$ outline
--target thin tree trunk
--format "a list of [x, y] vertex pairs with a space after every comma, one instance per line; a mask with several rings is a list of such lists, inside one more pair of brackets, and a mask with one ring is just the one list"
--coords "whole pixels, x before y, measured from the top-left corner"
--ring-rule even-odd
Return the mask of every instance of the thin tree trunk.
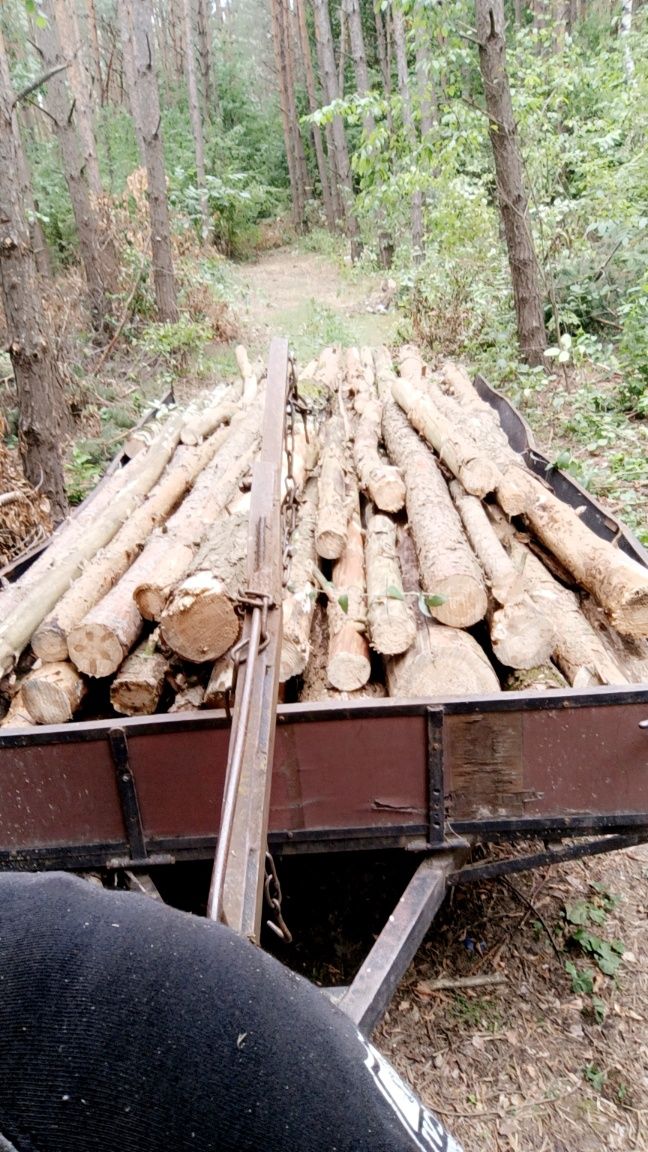
[[[115, 290], [118, 272], [115, 249], [110, 241], [106, 242], [93, 198], [90, 174], [93, 165], [89, 159], [88, 142], [77, 128], [76, 103], [69, 91], [65, 72], [61, 71], [47, 82], [46, 105], [60, 146], [66, 180], [72, 204], [79, 242], [79, 248], [88, 287], [92, 318], [95, 328], [101, 329], [110, 310], [108, 294]], [[68, 63], [59, 41], [52, 0], [44, 0], [43, 13], [47, 19], [45, 23], [36, 22], [36, 40], [45, 68], [49, 70]], [[98, 178], [98, 171], [92, 182]]]
[[[353, 194], [351, 168], [344, 124], [341, 116], [334, 116], [331, 129], [334, 163], [345, 218], [346, 230], [351, 242], [352, 259], [357, 259], [361, 251], [361, 244], [359, 226], [353, 210]], [[325, 100], [329, 105], [338, 98], [338, 91], [333, 44], [328, 5], [328, 0], [312, 0], [317, 48]]]
[[190, 115], [196, 162], [196, 179], [199, 198], [201, 219], [201, 236], [203, 244], [209, 244], [211, 237], [210, 218], [206, 182], [203, 129], [196, 73], [196, 64], [193, 23], [192, 0], [184, 0], [185, 34], [185, 63]]
[[[299, 36], [310, 114], [314, 113], [318, 106], [316, 96], [311, 53], [306, 20], [305, 0], [296, 0], [297, 13], [299, 25]], [[330, 229], [335, 229], [336, 217], [332, 196], [321, 131], [319, 125], [313, 123], [311, 128], [319, 175], [325, 214], [327, 223]]]
[[286, 63], [287, 94], [291, 133], [292, 137], [301, 197], [304, 204], [309, 194], [309, 181], [304, 148], [302, 140], [296, 101], [294, 46], [295, 38], [291, 27], [292, 11], [290, 4], [282, 0], [284, 51]]
[[476, 23], [480, 65], [489, 119], [489, 132], [494, 158], [498, 194], [507, 248], [516, 310], [518, 335], [522, 357], [531, 365], [541, 365], [547, 343], [540, 283], [540, 271], [528, 216], [528, 199], [525, 187], [522, 163], [506, 68], [504, 0], [476, 0]]
[[[410, 152], [414, 154], [417, 149], [417, 135], [412, 112], [407, 57], [405, 18], [398, 0], [392, 6], [393, 35], [396, 53], [399, 89], [401, 99], [404, 130]], [[421, 189], [416, 189], [412, 195], [411, 222], [413, 254], [416, 264], [423, 258], [424, 246], [423, 198]]]
[[423, 142], [433, 130], [438, 118], [438, 112], [436, 92], [431, 79], [430, 38], [427, 30], [421, 22], [424, 15], [425, 9], [421, 7], [418, 17], [419, 22], [415, 25], [415, 40], [416, 74], [421, 122], [421, 137]]
[[104, 97], [101, 56], [95, 0], [85, 0], [85, 22], [87, 30], [86, 42], [89, 47], [89, 58], [91, 63], [90, 74], [91, 88], [96, 92], [98, 101], [103, 105]]
[[159, 319], [166, 322], [177, 322], [178, 313], [167, 199], [158, 87], [154, 67], [152, 16], [151, 0], [120, 0], [119, 6], [125, 58], [129, 51], [134, 59], [134, 87], [131, 97], [131, 108], [134, 119], [139, 125], [146, 162], [154, 285]]
[[92, 95], [88, 76], [83, 65], [81, 53], [82, 46], [75, 6], [67, 0], [51, 0], [55, 20], [59, 43], [67, 58], [68, 65], [66, 72], [74, 102], [74, 114], [82, 147], [84, 164], [90, 189], [92, 196], [98, 199], [104, 194], [99, 167], [92, 110]]
[[304, 219], [304, 191], [302, 182], [296, 145], [295, 128], [292, 119], [289, 89], [289, 79], [286, 52], [285, 17], [283, 0], [271, 0], [272, 31], [279, 88], [279, 96], [285, 148], [291, 191], [293, 221], [295, 228], [301, 229]]
[[219, 112], [219, 106], [218, 93], [214, 76], [212, 45], [212, 28], [210, 16], [210, 5], [209, 0], [198, 0], [197, 11], [198, 56], [201, 80], [201, 87], [205, 114], [208, 121], [212, 121]]
[[19, 159], [22, 148], [13, 102], [13, 94], [3, 40], [0, 31], [0, 290], [7, 328], [8, 346], [18, 392], [20, 449], [26, 476], [34, 486], [41, 485], [50, 502], [53, 518], [57, 522], [64, 518], [67, 508], [60, 445], [66, 408], [63, 387], [39, 292], [36, 270], [27, 224], [24, 217], [20, 182], [15, 179], [15, 172], [27, 171], [24, 159]]

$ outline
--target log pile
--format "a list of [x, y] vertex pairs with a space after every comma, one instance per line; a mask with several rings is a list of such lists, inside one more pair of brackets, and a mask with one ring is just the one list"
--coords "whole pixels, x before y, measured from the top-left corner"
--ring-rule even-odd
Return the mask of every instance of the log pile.
[[[283, 636], [280, 676], [285, 701], [447, 697], [648, 683], [648, 570], [594, 534], [509, 445], [494, 408], [482, 400], [462, 367], [448, 362], [432, 373], [415, 347], [405, 347], [395, 363], [386, 348], [327, 349], [300, 374], [300, 390], [310, 412], [296, 420], [283, 468], [283, 495], [298, 504], [284, 548]], [[5, 728], [96, 718], [225, 707], [233, 681], [232, 651], [241, 632], [240, 591], [245, 588], [251, 467], [259, 451], [264, 398], [263, 367], [238, 348], [240, 379], [201, 398], [184, 411], [162, 412], [129, 462], [107, 480], [81, 514], [60, 526], [49, 548], [16, 583], [0, 591], [0, 676]]]

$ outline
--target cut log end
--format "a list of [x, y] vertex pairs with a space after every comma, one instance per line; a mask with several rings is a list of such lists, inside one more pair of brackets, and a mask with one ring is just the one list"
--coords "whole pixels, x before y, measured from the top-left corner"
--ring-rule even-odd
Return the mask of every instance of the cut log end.
[[101, 623], [86, 623], [72, 630], [68, 636], [68, 646], [70, 657], [79, 671], [94, 678], [101, 678], [112, 674], [120, 665], [126, 654], [119, 640], [111, 628]]
[[396, 467], [386, 465], [379, 476], [372, 476], [369, 482], [368, 491], [377, 508], [385, 512], [394, 513], [399, 511], [404, 507], [406, 493], [405, 484], [399, 471]]
[[52, 619], [43, 623], [31, 639], [31, 646], [34, 654], [45, 663], [64, 661], [68, 658], [68, 646], [66, 633], [56, 620]]
[[494, 612], [491, 620], [490, 633], [494, 654], [505, 667], [527, 670], [543, 665], [548, 662], [555, 648], [556, 632], [552, 619], [540, 611], [528, 598], [510, 604]]
[[370, 608], [369, 615], [369, 630], [372, 647], [379, 652], [388, 656], [401, 654], [409, 648], [415, 639], [416, 629], [413, 619], [409, 616], [401, 601], [395, 601], [401, 608], [397, 618], [382, 615], [379, 621], [374, 620], [374, 615]]
[[186, 580], [172, 596], [160, 620], [160, 632], [166, 644], [182, 658], [193, 663], [201, 663], [216, 659], [227, 651], [236, 641], [239, 634], [240, 622], [233, 603], [224, 584], [207, 572], [197, 572]]
[[648, 637], [648, 587], [639, 587], [630, 592], [625, 585], [625, 598], [619, 600], [611, 594], [607, 599], [608, 614], [611, 622], [618, 632], [627, 637]]
[[307, 665], [310, 653], [310, 644], [297, 642], [284, 635], [282, 643], [279, 680], [283, 683], [295, 676], [303, 674]]
[[370, 680], [371, 668], [370, 660], [362, 654], [345, 651], [333, 655], [327, 665], [327, 677], [331, 685], [335, 688], [342, 691], [352, 691], [363, 687]]
[[169, 595], [169, 588], [163, 589], [155, 584], [143, 583], [136, 588], [133, 597], [141, 616], [146, 620], [156, 622], [160, 620]]
[[453, 577], [437, 582], [431, 594], [444, 597], [444, 604], [429, 607], [432, 616], [441, 623], [458, 628], [467, 628], [479, 622], [486, 614], [488, 602], [486, 592], [482, 584], [470, 575], [453, 575]]
[[325, 559], [335, 560], [340, 558], [346, 546], [346, 534], [341, 531], [324, 531], [317, 534], [316, 541], [316, 549], [319, 556]]
[[83, 681], [74, 668], [67, 662], [46, 665], [26, 678], [22, 686], [22, 697], [26, 710], [34, 722], [39, 725], [60, 724], [70, 721], [78, 709], [87, 690]]

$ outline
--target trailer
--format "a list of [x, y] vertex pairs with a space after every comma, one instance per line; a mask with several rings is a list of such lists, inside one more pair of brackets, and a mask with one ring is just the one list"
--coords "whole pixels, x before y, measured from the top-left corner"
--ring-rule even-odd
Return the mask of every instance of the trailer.
[[[274, 858], [307, 854], [355, 854], [376, 848], [412, 860], [412, 877], [350, 986], [328, 991], [366, 1034], [375, 1027], [451, 885], [622, 848], [648, 840], [648, 685], [456, 698], [277, 704], [281, 626], [282, 540], [281, 453], [297, 400], [287, 341], [274, 339], [270, 351], [262, 449], [253, 471], [247, 584], [239, 598], [245, 626], [236, 653], [237, 672], [231, 709], [197, 714], [96, 721], [0, 733], [0, 867], [4, 869], [64, 869], [122, 874], [130, 885], [157, 896], [149, 872], [186, 861], [214, 861], [206, 912], [258, 943], [263, 919], [288, 940]], [[481, 398], [494, 407], [512, 446], [594, 532], [648, 568], [648, 553], [587, 493], [536, 450], [525, 422], [480, 376], [475, 382]], [[491, 861], [473, 861], [474, 845], [496, 841], [510, 845], [510, 851]], [[521, 855], [515, 842], [535, 837], [543, 842], [542, 849]]]

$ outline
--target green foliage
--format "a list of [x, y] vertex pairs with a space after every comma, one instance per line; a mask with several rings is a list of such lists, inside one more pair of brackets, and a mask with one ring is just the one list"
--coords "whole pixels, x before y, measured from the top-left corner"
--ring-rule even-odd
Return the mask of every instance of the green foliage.
[[208, 324], [194, 321], [183, 315], [176, 323], [152, 323], [146, 327], [138, 338], [137, 342], [147, 354], [169, 361], [185, 357], [189, 354], [197, 352], [212, 337]]

